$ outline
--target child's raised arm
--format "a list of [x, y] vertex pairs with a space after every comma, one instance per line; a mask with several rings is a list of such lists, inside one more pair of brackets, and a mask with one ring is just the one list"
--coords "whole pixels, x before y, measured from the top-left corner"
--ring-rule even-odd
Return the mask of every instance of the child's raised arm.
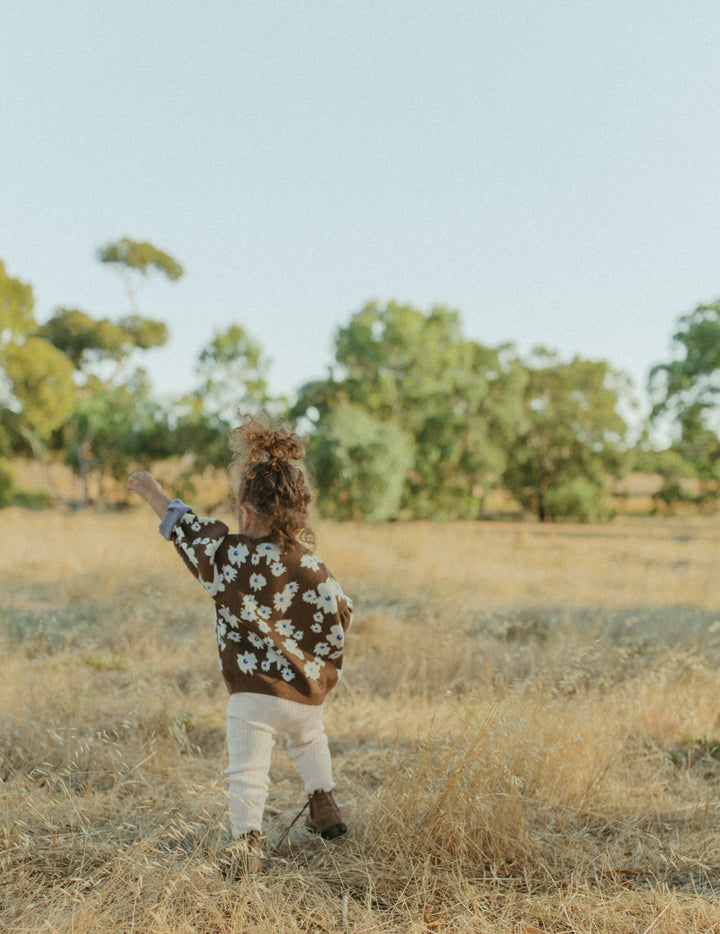
[[128, 478], [127, 489], [140, 495], [153, 509], [159, 518], [163, 519], [171, 500], [163, 491], [159, 484], [150, 472], [144, 471], [136, 471]]

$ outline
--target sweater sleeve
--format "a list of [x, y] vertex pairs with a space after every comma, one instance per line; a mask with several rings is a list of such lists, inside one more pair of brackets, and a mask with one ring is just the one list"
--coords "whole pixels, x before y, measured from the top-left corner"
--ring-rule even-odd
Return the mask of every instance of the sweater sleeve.
[[191, 507], [186, 505], [179, 499], [175, 499], [169, 505], [163, 517], [159, 526], [159, 532], [166, 540], [170, 540], [174, 527], [184, 514], [191, 511]]
[[[218, 550], [223, 556], [226, 550], [223, 546], [229, 533], [228, 526], [221, 520], [196, 516], [190, 507], [186, 507], [171, 528], [168, 536], [188, 569], [213, 597], [225, 588], [225, 578], [221, 564], [222, 558], [218, 560]], [[168, 510], [172, 510], [172, 503]]]

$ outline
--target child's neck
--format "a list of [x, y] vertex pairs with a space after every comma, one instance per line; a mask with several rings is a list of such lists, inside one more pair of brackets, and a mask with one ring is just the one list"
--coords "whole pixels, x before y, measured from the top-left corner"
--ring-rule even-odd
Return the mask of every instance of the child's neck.
[[254, 539], [261, 539], [271, 535], [271, 528], [255, 511], [247, 507], [240, 510], [239, 518], [240, 532]]

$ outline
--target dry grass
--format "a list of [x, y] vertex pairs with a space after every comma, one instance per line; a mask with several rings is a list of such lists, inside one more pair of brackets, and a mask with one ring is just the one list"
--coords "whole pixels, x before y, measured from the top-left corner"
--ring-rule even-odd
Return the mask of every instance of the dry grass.
[[583, 932], [720, 932], [720, 600], [717, 596], [719, 520], [627, 520], [603, 527], [474, 524], [317, 527], [320, 550], [359, 604], [343, 682], [328, 704], [326, 722], [351, 833], [332, 844], [307, 838], [298, 824], [281, 840], [302, 800], [294, 764], [279, 749], [273, 763], [267, 850], [275, 852], [261, 878], [227, 883], [212, 864], [227, 839], [223, 790], [225, 690], [217, 673], [207, 598], [155, 532], [153, 516], [139, 508], [113, 514], [3, 511], [0, 707], [5, 713], [0, 729], [0, 931], [226, 934], [233, 932], [485, 932], [495, 934]]

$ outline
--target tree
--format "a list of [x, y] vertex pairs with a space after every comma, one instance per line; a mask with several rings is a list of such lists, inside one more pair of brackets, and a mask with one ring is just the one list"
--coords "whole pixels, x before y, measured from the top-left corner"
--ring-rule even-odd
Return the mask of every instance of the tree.
[[481, 512], [487, 494], [499, 483], [505, 466], [509, 439], [514, 434], [513, 426], [522, 413], [521, 394], [524, 375], [509, 347], [493, 349], [463, 338], [459, 313], [437, 305], [426, 314], [410, 306], [390, 302], [385, 306], [369, 302], [337, 333], [335, 345], [336, 364], [327, 380], [310, 383], [301, 390], [292, 414], [309, 420], [317, 432], [333, 410], [346, 403], [359, 408], [413, 442], [413, 467], [405, 472], [402, 507], [407, 515], [474, 518]]
[[308, 464], [313, 481], [318, 489], [318, 508], [323, 516], [340, 520], [365, 519], [369, 521], [386, 521], [396, 516], [400, 508], [406, 475], [413, 464], [414, 455], [412, 439], [394, 425], [381, 421], [360, 407], [349, 403], [342, 403], [330, 412], [311, 439], [308, 448]]
[[0, 259], [0, 347], [5, 345], [13, 339], [24, 338], [33, 332], [36, 326], [34, 315], [34, 299], [31, 285], [8, 275], [4, 264]]
[[66, 459], [82, 480], [82, 503], [89, 502], [89, 482], [92, 471], [97, 472], [98, 499], [104, 499], [104, 477], [108, 475], [117, 480], [126, 478], [131, 464], [139, 462], [149, 466], [153, 460], [166, 458], [175, 453], [165, 411], [150, 396], [150, 388], [146, 374], [141, 370], [136, 370], [132, 377], [119, 384], [105, 384], [95, 376], [90, 377], [78, 396], [72, 418], [65, 427]]
[[92, 471], [98, 472], [101, 489], [103, 472], [119, 477], [125, 469], [138, 439], [142, 439], [147, 451], [163, 449], [159, 439], [167, 437], [167, 421], [160, 409], [149, 401], [149, 385], [142, 371], [127, 373], [129, 362], [136, 351], [162, 346], [168, 340], [168, 329], [164, 323], [141, 315], [138, 309], [135, 278], [144, 279], [151, 271], [160, 272], [172, 282], [182, 275], [182, 267], [168, 254], [147, 243], [140, 243], [124, 238], [97, 251], [101, 262], [111, 264], [119, 270], [125, 282], [131, 312], [115, 321], [92, 316], [76, 308], [59, 308], [38, 332], [72, 363], [77, 391], [75, 409], [65, 426], [64, 437], [68, 459], [83, 481], [83, 503], [88, 501], [88, 479]]
[[650, 372], [648, 388], [654, 403], [650, 418], [656, 424], [669, 418], [675, 429], [675, 438], [672, 447], [685, 461], [691, 462], [702, 485], [704, 495], [716, 496], [720, 490], [720, 321], [720, 301], [710, 305], [700, 305], [692, 312], [680, 318], [678, 330], [672, 337], [676, 355], [671, 361], [656, 365]]
[[144, 350], [163, 345], [168, 339], [168, 330], [164, 323], [136, 315], [132, 315], [113, 322], [106, 318], [95, 318], [77, 309], [59, 308], [51, 318], [38, 331], [39, 336], [44, 337], [67, 356], [79, 372], [87, 373], [107, 362], [114, 364], [104, 381], [109, 384], [115, 379], [133, 352], [138, 349]]
[[177, 449], [191, 457], [191, 473], [201, 472], [206, 468], [226, 464], [229, 458], [228, 437], [239, 412], [267, 410], [286, 406], [285, 401], [276, 399], [269, 394], [267, 379], [269, 361], [258, 342], [248, 334], [242, 326], [233, 324], [223, 331], [216, 331], [212, 338], [199, 354], [196, 371], [199, 382], [196, 388], [180, 400], [175, 416]]
[[98, 260], [116, 269], [122, 278], [131, 307], [131, 314], [138, 315], [137, 292], [140, 285], [152, 271], [161, 273], [171, 281], [176, 281], [183, 275], [184, 269], [172, 256], [156, 247], [152, 243], [135, 241], [128, 238], [121, 238], [120, 240], [110, 243], [98, 250]]
[[[76, 404], [66, 418], [64, 440], [67, 447], [67, 459], [81, 478], [83, 486], [83, 503], [88, 502], [88, 482], [91, 471], [116, 475], [128, 462], [120, 453], [120, 443], [128, 445], [130, 436], [127, 420], [131, 413], [130, 400], [138, 413], [146, 401], [150, 386], [140, 373], [131, 373], [124, 384], [119, 380], [135, 350], [163, 345], [167, 338], [167, 328], [163, 323], [135, 315], [114, 322], [106, 318], [95, 318], [77, 309], [60, 308], [38, 332], [47, 344], [63, 355], [74, 374]], [[161, 434], [164, 429], [158, 422], [159, 410], [155, 407], [155, 427]], [[145, 420], [138, 415], [135, 421], [138, 432]], [[118, 421], [123, 423], [123, 430], [118, 432]]]
[[509, 462], [504, 475], [505, 485], [522, 506], [532, 510], [541, 521], [562, 517], [573, 517], [585, 521], [595, 521], [602, 517], [602, 491], [608, 476], [620, 477], [627, 462], [626, 424], [618, 410], [620, 399], [629, 389], [629, 380], [601, 361], [589, 361], [576, 357], [569, 363], [562, 363], [554, 352], [537, 348], [527, 366], [527, 380], [524, 396], [524, 423], [511, 446]]
[[34, 300], [31, 286], [7, 275], [4, 264], [0, 261], [0, 367], [3, 379], [0, 389], [3, 404], [1, 425], [6, 435], [2, 447], [13, 448], [12, 437], [21, 438], [39, 461], [44, 459], [47, 444], [52, 434], [69, 417], [74, 402], [73, 367], [64, 355], [47, 342], [36, 336], [37, 326], [34, 315]]

